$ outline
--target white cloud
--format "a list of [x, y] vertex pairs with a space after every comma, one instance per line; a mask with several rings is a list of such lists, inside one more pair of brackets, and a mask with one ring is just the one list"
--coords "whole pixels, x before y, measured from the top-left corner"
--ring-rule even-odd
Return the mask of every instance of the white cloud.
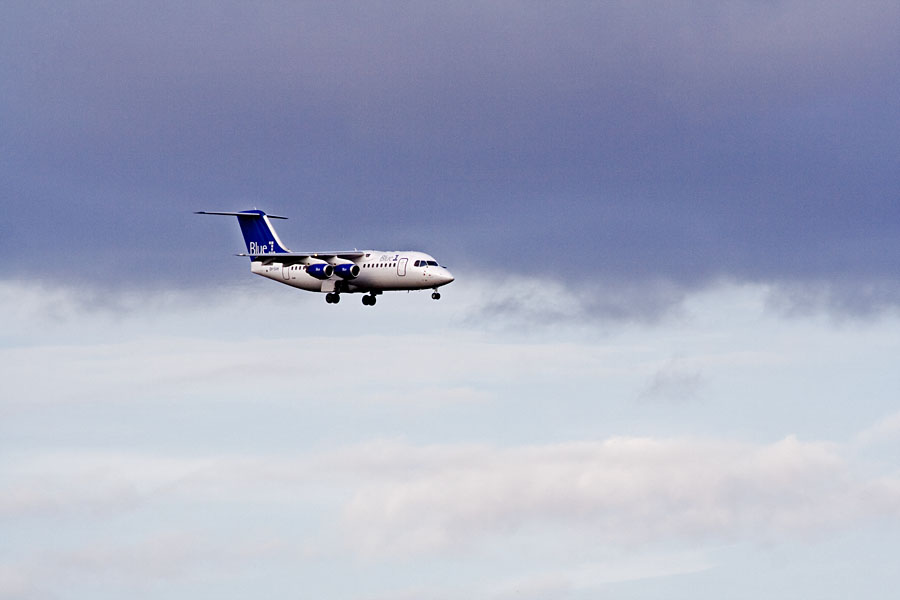
[[684, 402], [698, 399], [705, 382], [700, 371], [684, 360], [674, 358], [667, 361], [657, 370], [652, 379], [641, 392], [639, 398], [643, 400]]
[[[207, 307], [194, 296], [156, 298], [141, 309], [126, 298], [120, 304], [130, 306], [122, 312], [100, 307], [85, 312], [75, 290], [54, 289], [45, 295], [43, 288], [8, 282], [0, 286], [1, 298], [10, 309], [1, 319], [12, 339], [39, 330], [25, 342], [0, 346], [5, 392], [0, 409], [20, 411], [23, 407], [72, 402], [132, 402], [137, 399], [198, 392], [205, 397], [256, 398], [260, 392], [254, 374], [265, 374], [269, 397], [290, 395], [297, 391], [329, 397], [337, 384], [345, 397], [356, 397], [378, 402], [413, 402], [420, 398], [432, 403], [483, 402], [495, 396], [487, 387], [516, 378], [540, 382], [613, 373], [609, 359], [622, 348], [599, 346], [590, 340], [557, 340], [552, 346], [541, 340], [512, 340], [457, 325], [476, 306], [482, 288], [464, 289], [456, 305], [448, 301], [446, 314], [430, 300], [416, 304], [413, 319], [409, 312], [413, 299], [398, 295], [376, 306], [377, 314], [363, 307], [333, 307], [317, 302], [304, 308], [310, 314], [297, 317], [293, 306], [286, 306], [282, 295], [262, 296], [251, 309], [241, 292]], [[309, 302], [320, 299], [303, 293], [299, 298]], [[250, 312], [263, 316], [247, 318]]]
[[253, 535], [222, 538], [211, 533], [199, 533], [189, 528], [180, 530], [168, 529], [145, 536], [120, 536], [114, 540], [96, 539], [68, 549], [64, 544], [32, 554], [22, 553], [15, 562], [0, 565], [0, 598], [45, 598], [66, 597], [65, 593], [57, 594], [52, 590], [93, 589], [100, 583], [106, 589], [141, 593], [180, 581], [203, 582], [227, 580], [263, 561], [283, 560], [285, 555], [293, 557], [294, 546], [282, 539]]
[[875, 444], [885, 442], [894, 441], [900, 439], [900, 411], [887, 416], [877, 422], [870, 427], [860, 432], [856, 437], [856, 441], [862, 444]]
[[830, 444], [802, 442], [790, 437], [773, 444], [757, 446], [717, 440], [616, 438], [603, 441], [514, 448], [460, 448], [402, 449], [403, 462], [418, 455], [422, 464], [411, 468], [412, 477], [389, 476], [387, 481], [374, 481], [360, 488], [345, 511], [345, 525], [359, 547], [370, 554], [442, 551], [470, 544], [479, 538], [537, 526], [571, 528], [609, 543], [638, 544], [672, 539], [729, 538], [770, 539], [842, 527], [859, 518], [879, 512], [887, 500], [900, 500], [892, 490], [857, 477], [837, 448]]
[[498, 600], [556, 598], [578, 591], [594, 591], [603, 584], [631, 581], [701, 572], [712, 568], [713, 562], [700, 552], [683, 552], [678, 553], [615, 557], [601, 562], [586, 563], [512, 579], [491, 586], [478, 595]]
[[46, 598], [47, 596], [41, 592], [39, 590], [34, 579], [25, 572], [20, 565], [6, 564], [0, 564], [0, 599], [18, 600]]
[[69, 450], [71, 451], [10, 455], [10, 461], [0, 469], [0, 518], [14, 519], [56, 517], [99, 518], [134, 509], [162, 491], [170, 490], [183, 482], [201, 478], [203, 473], [215, 466], [215, 460], [182, 457], [170, 458], [129, 453]]
[[[684, 299], [680, 312], [653, 324], [634, 322], [611, 327], [597, 320], [531, 328], [510, 326], [523, 316], [515, 311], [497, 328], [468, 319], [491, 290], [474, 281], [440, 302], [397, 295], [372, 310], [350, 305], [330, 307], [306, 295], [279, 292], [219, 298], [207, 305], [176, 297], [126, 309], [81, 309], [70, 293], [6, 283], [1, 325], [8, 334], [1, 345], [4, 461], [0, 462], [0, 519], [9, 535], [0, 549], [25, 558], [0, 573], [0, 585], [35, 594], [62, 572], [69, 584], [103, 585], [90, 575], [109, 562], [127, 592], [153, 581], [196, 581], [195, 574], [243, 573], [256, 560], [248, 548], [261, 548], [271, 569], [247, 577], [285, 581], [310, 563], [309, 581], [327, 581], [316, 569], [353, 573], [372, 587], [363, 593], [349, 577], [337, 597], [410, 597], [500, 597], [514, 589], [537, 598], [555, 591], [589, 594], [619, 576], [629, 580], [697, 571], [715, 562], [710, 546], [724, 543], [755, 547], [814, 539], [875, 522], [896, 523], [900, 481], [882, 443], [896, 438], [896, 415], [869, 427], [871, 416], [893, 411], [891, 357], [897, 355], [896, 321], [836, 326], [818, 318], [784, 319], [766, 310], [766, 288], [729, 287]], [[642, 395], [653, 399], [702, 396], [704, 402], [636, 402]], [[448, 564], [464, 571], [451, 586]], [[552, 287], [534, 305], [553, 304]]]
[[[0, 470], [0, 498], [19, 498], [1, 515], [11, 524], [54, 522], [54, 531], [65, 532], [89, 515], [94, 523], [116, 522], [115, 514], [131, 513], [130, 522], [148, 517], [157, 524], [144, 534], [88, 537], [72, 548], [26, 554], [23, 563], [36, 582], [53, 572], [73, 581], [101, 572], [136, 585], [242, 571], [260, 560], [337, 560], [341, 556], [376, 564], [492, 556], [492, 547], [523, 556], [524, 567], [500, 569], [477, 589], [466, 583], [461, 587], [479, 597], [504, 597], [511, 589], [541, 595], [548, 591], [589, 590], [606, 583], [697, 572], [713, 565], [703, 548], [720, 542], [766, 544], [831, 535], [871, 518], [897, 519], [900, 502], [900, 481], [892, 473], [872, 473], [869, 465], [852, 461], [852, 446], [823, 442], [804, 442], [790, 436], [774, 443], [754, 444], [721, 439], [616, 437], [603, 440], [502, 447], [484, 444], [418, 445], [392, 439], [307, 452], [297, 455], [223, 455], [202, 458], [125, 453], [73, 452], [33, 457]], [[38, 496], [30, 501], [20, 493], [22, 481], [40, 482], [39, 488], [53, 491], [53, 504]], [[218, 510], [216, 531], [194, 525], [194, 511]], [[668, 545], [692, 551], [659, 554], [657, 549]], [[314, 527], [290, 525], [302, 514]], [[28, 587], [29, 579], [7, 582]]]
[[67, 551], [52, 553], [50, 561], [64, 571], [90, 572], [107, 577], [124, 578], [134, 578], [144, 581], [188, 577], [199, 568], [214, 565], [216, 569], [243, 568], [246, 563], [285, 552], [288, 548], [284, 541], [277, 539], [232, 539], [226, 545], [212, 537], [188, 531], [171, 530], [153, 534], [149, 537], [137, 539], [127, 544], [104, 542], [98, 542]]
[[[203, 459], [71, 453], [68, 459], [41, 457], [19, 467], [44, 490], [52, 490], [50, 503], [44, 495], [29, 497], [21, 475], [4, 473], [4, 514], [8, 517], [45, 514], [54, 508], [61, 514], [78, 513], [77, 507], [90, 506], [95, 512], [126, 509], [137, 503], [203, 502], [226, 496], [233, 503], [280, 504], [301, 492], [308, 499], [319, 493], [338, 493], [348, 546], [368, 556], [445, 551], [483, 543], [491, 537], [530, 528], [576, 531], [613, 543], [634, 544], [701, 538], [765, 540], [843, 527], [862, 517], [883, 515], [885, 508], [900, 500], [900, 484], [888, 475], [864, 476], [844, 455], [843, 447], [831, 443], [798, 441], [794, 436], [762, 446], [723, 440], [682, 438], [662, 439], [617, 437], [601, 441], [507, 447], [461, 444], [419, 446], [397, 441], [382, 441], [296, 456], [223, 456]], [[103, 473], [103, 485], [85, 474]]]
[[79, 513], [104, 513], [128, 509], [137, 499], [137, 492], [126, 483], [117, 481], [107, 481], [104, 477], [89, 477], [75, 481], [69, 481], [39, 477], [17, 482], [9, 486], [3, 486], [3, 495], [0, 499], [0, 518], [7, 518], [17, 516], [31, 516]]

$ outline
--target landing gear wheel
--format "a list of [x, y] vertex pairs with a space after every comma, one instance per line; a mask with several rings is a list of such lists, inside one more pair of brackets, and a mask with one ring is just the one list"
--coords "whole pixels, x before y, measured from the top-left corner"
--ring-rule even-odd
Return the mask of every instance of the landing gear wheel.
[[441, 298], [441, 294], [438, 292], [433, 292], [432, 295], [432, 299], [437, 300], [438, 300]]
[[363, 305], [373, 306], [376, 302], [376, 296], [372, 295], [365, 295], [362, 297], [362, 301]]
[[325, 298], [327, 303], [332, 304], [337, 304], [340, 300], [340, 295], [336, 293], [327, 293]]

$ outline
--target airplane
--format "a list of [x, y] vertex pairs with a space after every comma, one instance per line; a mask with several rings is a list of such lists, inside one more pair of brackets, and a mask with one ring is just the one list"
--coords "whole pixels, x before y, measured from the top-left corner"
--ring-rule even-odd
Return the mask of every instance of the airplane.
[[316, 252], [293, 252], [287, 249], [276, 233], [269, 219], [284, 219], [288, 218], [268, 214], [257, 209], [238, 212], [198, 211], [194, 214], [236, 216], [247, 247], [247, 253], [237, 254], [250, 258], [252, 273], [307, 291], [324, 292], [326, 303], [337, 304], [344, 293], [362, 293], [362, 305], [374, 306], [378, 295], [386, 291], [407, 291], [433, 289], [432, 298], [439, 301], [441, 295], [437, 289], [454, 281], [454, 277], [430, 255], [415, 251], [392, 251], [364, 250]]

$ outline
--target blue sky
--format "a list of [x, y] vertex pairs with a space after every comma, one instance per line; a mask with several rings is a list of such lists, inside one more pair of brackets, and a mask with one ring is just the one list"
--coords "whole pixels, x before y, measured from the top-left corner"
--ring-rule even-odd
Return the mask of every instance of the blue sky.
[[[900, 229], [899, 7], [892, 2], [788, 3], [343, 3], [6, 3], [0, 23], [0, 141], [3, 149], [0, 296], [0, 598], [226, 597], [305, 595], [358, 600], [426, 598], [767, 597], [887, 597], [899, 582], [891, 565], [900, 538], [898, 236]], [[438, 303], [423, 294], [387, 294], [373, 310], [350, 301], [338, 305], [249, 275], [233, 219], [193, 216], [195, 210], [239, 210], [253, 206], [292, 218], [275, 224], [294, 250], [334, 247], [415, 248], [432, 253], [458, 277]]]

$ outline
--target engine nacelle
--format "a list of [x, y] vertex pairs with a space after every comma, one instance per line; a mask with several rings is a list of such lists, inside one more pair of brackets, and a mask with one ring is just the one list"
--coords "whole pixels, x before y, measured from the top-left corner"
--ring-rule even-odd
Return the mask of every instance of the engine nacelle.
[[359, 276], [360, 272], [360, 265], [349, 263], [337, 265], [334, 269], [334, 274], [343, 279], [353, 279]]
[[330, 278], [334, 273], [334, 268], [332, 265], [324, 263], [317, 263], [308, 266], [306, 270], [307, 274], [319, 280], [325, 280]]

